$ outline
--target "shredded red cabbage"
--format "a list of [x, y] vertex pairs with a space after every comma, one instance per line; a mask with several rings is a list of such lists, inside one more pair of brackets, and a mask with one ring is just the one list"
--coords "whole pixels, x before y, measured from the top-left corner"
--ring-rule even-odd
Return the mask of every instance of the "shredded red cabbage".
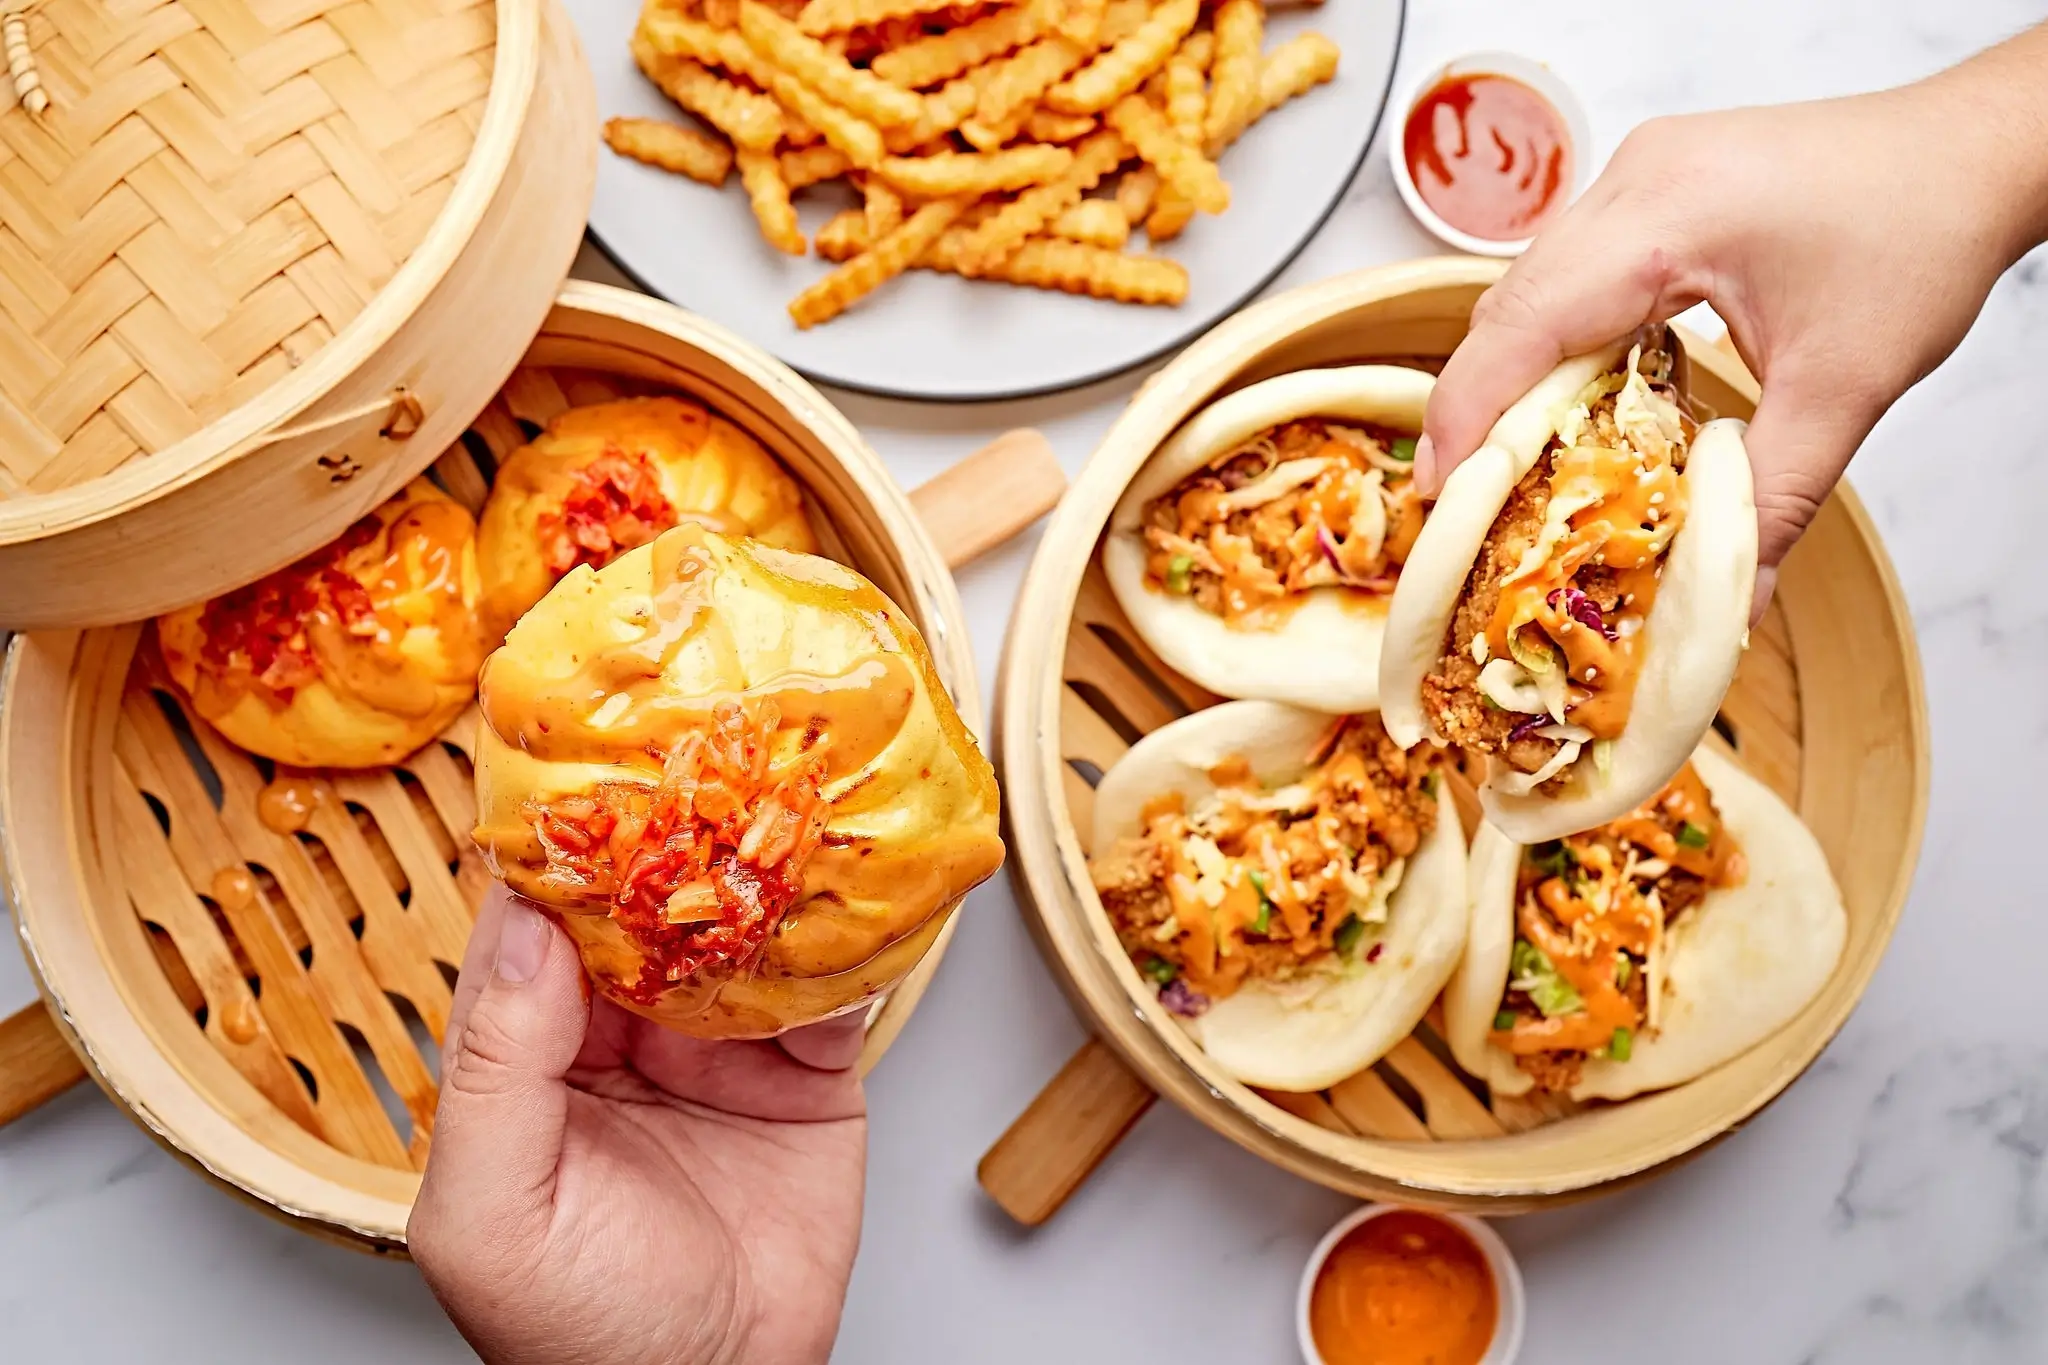
[[1556, 609], [1562, 596], [1566, 611], [1570, 617], [1582, 625], [1599, 632], [1605, 639], [1612, 641], [1618, 639], [1618, 632], [1605, 619], [1599, 608], [1583, 590], [1571, 586], [1554, 590], [1548, 595], [1547, 604]]
[[1516, 724], [1508, 734], [1508, 743], [1514, 743], [1526, 738], [1534, 737], [1536, 731], [1551, 723], [1552, 719], [1548, 714], [1541, 714], [1528, 717]]
[[1207, 997], [1191, 989], [1183, 978], [1177, 977], [1161, 989], [1159, 996], [1160, 1003], [1170, 1012], [1184, 1018], [1194, 1018], [1203, 1013], [1210, 1003]]

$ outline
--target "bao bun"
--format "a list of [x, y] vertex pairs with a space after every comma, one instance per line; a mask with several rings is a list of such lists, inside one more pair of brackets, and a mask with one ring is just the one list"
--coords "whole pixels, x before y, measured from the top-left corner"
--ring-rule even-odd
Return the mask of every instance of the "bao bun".
[[1293, 372], [1249, 386], [1209, 405], [1180, 429], [1138, 472], [1113, 512], [1102, 556], [1109, 585], [1138, 634], [1164, 662], [1200, 686], [1225, 697], [1274, 700], [1336, 714], [1375, 709], [1379, 703], [1378, 663], [1385, 622], [1384, 601], [1349, 586], [1311, 588], [1274, 630], [1236, 629], [1192, 600], [1146, 586], [1142, 525], [1146, 505], [1210, 463], [1226, 458], [1258, 433], [1291, 421], [1317, 417], [1367, 423], [1418, 433], [1434, 380], [1428, 373], [1396, 366], [1364, 365]]
[[[1655, 603], [1643, 627], [1646, 641], [1629, 719], [1602, 772], [1590, 749], [1567, 769], [1562, 793], [1504, 791], [1501, 780], [1515, 772], [1499, 756], [1489, 756], [1489, 776], [1479, 792], [1487, 818], [1512, 838], [1531, 844], [1585, 830], [1618, 818], [1654, 795], [1679, 770], [1708, 730], [1731, 683], [1745, 643], [1756, 569], [1758, 530], [1751, 473], [1740, 420], [1724, 419], [1706, 423], [1693, 439], [1682, 477], [1689, 504], [1685, 522], [1668, 547]], [[1437, 733], [1423, 703], [1423, 681], [1437, 666], [1455, 609], [1492, 526], [1512, 492], [1539, 460], [1587, 384], [1626, 362], [1625, 344], [1565, 361], [1501, 417], [1480, 449], [1451, 473], [1407, 561], [1390, 605], [1379, 675], [1383, 720], [1394, 741], [1407, 746]]]
[[[1660, 1026], [1637, 1037], [1628, 1062], [1589, 1057], [1571, 1098], [1616, 1100], [1684, 1083], [1740, 1055], [1788, 1023], [1819, 993], [1833, 971], [1846, 941], [1847, 913], [1821, 847], [1795, 813], [1770, 789], [1711, 747], [1703, 746], [1690, 758], [1747, 861], [1747, 878], [1738, 886], [1716, 888], [1666, 932]], [[1487, 1038], [1506, 989], [1516, 928], [1514, 891], [1524, 846], [1483, 825], [1473, 840], [1470, 868], [1471, 918], [1466, 951], [1444, 995], [1447, 1042], [1461, 1067], [1503, 1095], [1526, 1094], [1534, 1081]]]
[[[1322, 985], [1305, 988], [1301, 977], [1290, 982], [1285, 997], [1270, 982], [1250, 981], [1185, 1026], [1217, 1064], [1241, 1082], [1284, 1091], [1317, 1091], [1371, 1065], [1414, 1029], [1456, 965], [1465, 938], [1466, 871], [1463, 835], [1445, 783], [1439, 783], [1436, 826], [1409, 858], [1400, 884], [1390, 898], [1379, 960], [1329, 971]], [[1163, 794], [1179, 793], [1193, 810], [1217, 791], [1208, 772], [1227, 758], [1242, 757], [1263, 786], [1281, 786], [1303, 774], [1306, 755], [1331, 721], [1328, 715], [1257, 700], [1227, 703], [1186, 716], [1144, 737], [1105, 775], [1095, 792], [1093, 846], [1098, 853], [1143, 830], [1143, 808]]]

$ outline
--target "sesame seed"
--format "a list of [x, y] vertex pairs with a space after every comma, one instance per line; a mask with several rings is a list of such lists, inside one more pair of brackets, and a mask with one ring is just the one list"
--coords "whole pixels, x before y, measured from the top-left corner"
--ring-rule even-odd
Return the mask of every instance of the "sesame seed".
[[1589, 665], [1585, 671], [1584, 677], [1587, 681], [1591, 681], [1597, 677], [1597, 668]]
[[1662, 503], [1664, 499], [1663, 491], [1659, 491], [1652, 494], [1648, 500], [1650, 504], [1654, 506]]

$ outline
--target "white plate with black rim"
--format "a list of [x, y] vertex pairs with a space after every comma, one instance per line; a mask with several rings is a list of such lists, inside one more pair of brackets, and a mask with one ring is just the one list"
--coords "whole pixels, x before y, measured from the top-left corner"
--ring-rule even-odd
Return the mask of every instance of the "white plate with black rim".
[[[832, 268], [820, 258], [784, 256], [762, 241], [736, 175], [720, 190], [601, 151], [591, 223], [591, 240], [641, 287], [728, 326], [815, 380], [882, 396], [945, 401], [979, 401], [1045, 394], [1100, 380], [1158, 357], [1188, 342], [1250, 300], [1292, 261], [1335, 208], [1364, 158], [1385, 108], [1403, 26], [1406, 0], [1334, 0], [1322, 5], [1276, 9], [1268, 15], [1267, 47], [1312, 28], [1337, 41], [1342, 53], [1337, 78], [1258, 121], [1221, 159], [1233, 204], [1221, 217], [1200, 217], [1159, 252], [1186, 264], [1192, 280], [1188, 299], [1176, 308], [1127, 305], [922, 271], [897, 279], [830, 323], [801, 332], [786, 314], [788, 300]], [[595, 75], [600, 115], [687, 119], [638, 72], [628, 51], [638, 0], [566, 0]], [[835, 185], [797, 196], [807, 236], [849, 202]], [[1140, 232], [1130, 250], [1148, 249]]]

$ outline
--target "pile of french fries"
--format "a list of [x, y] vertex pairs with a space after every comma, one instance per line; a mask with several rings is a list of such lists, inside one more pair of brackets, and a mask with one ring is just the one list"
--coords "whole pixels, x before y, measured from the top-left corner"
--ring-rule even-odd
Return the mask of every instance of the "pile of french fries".
[[1178, 305], [1188, 295], [1188, 273], [1177, 261], [1129, 249], [1138, 229], [1155, 245], [1178, 236], [1197, 213], [1224, 213], [1231, 193], [1216, 160], [1256, 119], [1335, 76], [1338, 46], [1312, 31], [1265, 50], [1266, 0], [646, 0], [631, 43], [639, 69], [702, 127], [656, 119], [613, 118], [605, 137], [615, 152], [717, 187], [737, 168], [764, 240], [793, 256], [809, 252], [792, 197], [816, 185], [845, 180], [860, 198], [816, 233], [817, 252], [839, 266], [791, 300], [789, 314], [800, 329], [827, 322], [911, 267], [1138, 304]]

